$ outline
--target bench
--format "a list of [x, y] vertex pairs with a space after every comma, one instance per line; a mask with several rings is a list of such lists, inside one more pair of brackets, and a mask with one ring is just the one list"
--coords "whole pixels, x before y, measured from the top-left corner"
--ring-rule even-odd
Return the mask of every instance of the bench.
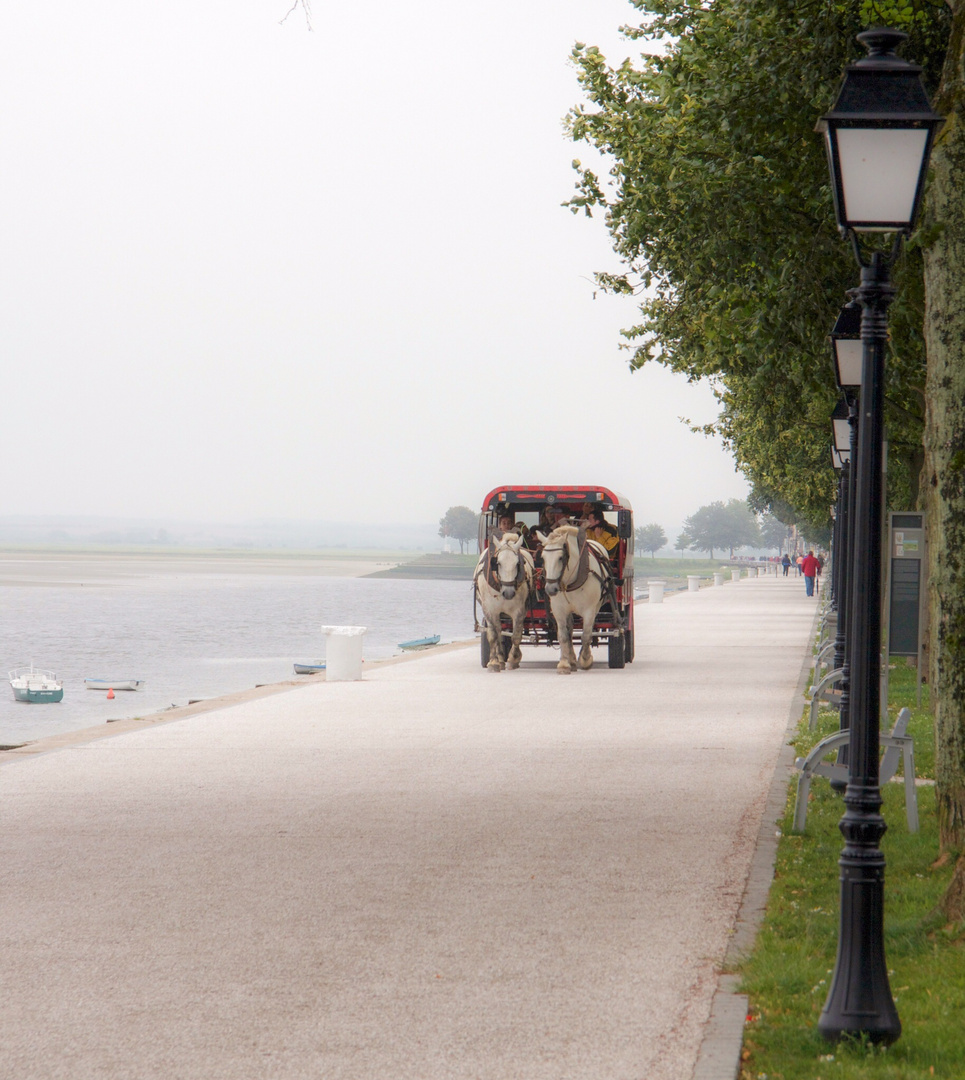
[[[891, 734], [880, 736], [880, 744], [885, 750], [879, 766], [879, 784], [887, 783], [896, 774], [899, 762], [903, 760], [904, 770], [906, 816], [910, 833], [917, 833], [919, 828], [912, 737], [906, 734], [911, 714], [907, 707], [899, 711]], [[803, 832], [805, 828], [811, 777], [821, 776], [845, 785], [849, 777], [848, 765], [822, 761], [830, 753], [850, 743], [850, 732], [846, 730], [837, 732], [820, 741], [805, 758], [796, 758], [795, 767], [802, 772], [798, 779], [792, 832]]]

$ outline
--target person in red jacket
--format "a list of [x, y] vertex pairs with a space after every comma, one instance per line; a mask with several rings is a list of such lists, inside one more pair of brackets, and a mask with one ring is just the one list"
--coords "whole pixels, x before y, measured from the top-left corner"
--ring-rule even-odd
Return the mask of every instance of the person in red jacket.
[[816, 576], [820, 571], [820, 564], [818, 560], [815, 556], [813, 550], [810, 550], [807, 555], [802, 561], [801, 566], [805, 581], [806, 595], [810, 596], [814, 595], [814, 589]]

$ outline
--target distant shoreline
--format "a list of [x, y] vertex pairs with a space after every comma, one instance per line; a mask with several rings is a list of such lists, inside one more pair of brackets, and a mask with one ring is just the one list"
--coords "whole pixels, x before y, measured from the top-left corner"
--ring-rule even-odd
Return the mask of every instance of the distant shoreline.
[[272, 550], [256, 552], [219, 549], [199, 550], [156, 549], [144, 550], [97, 548], [6, 548], [0, 548], [0, 585], [9, 587], [50, 586], [80, 587], [85, 586], [108, 586], [148, 575], [223, 574], [361, 577], [393, 569], [419, 558], [422, 552], [340, 550], [301, 552]]

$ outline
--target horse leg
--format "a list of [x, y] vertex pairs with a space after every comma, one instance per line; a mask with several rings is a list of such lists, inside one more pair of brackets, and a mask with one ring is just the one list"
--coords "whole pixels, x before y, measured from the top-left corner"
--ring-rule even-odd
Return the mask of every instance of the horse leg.
[[490, 647], [490, 659], [487, 666], [490, 671], [498, 672], [503, 669], [501, 619], [497, 613], [495, 620], [487, 619], [486, 631]]
[[576, 657], [572, 642], [573, 620], [573, 614], [568, 612], [562, 620], [557, 619], [560, 640], [561, 658], [557, 668], [558, 672], [566, 674], [571, 673], [576, 664]]
[[582, 616], [583, 628], [581, 648], [578, 663], [581, 670], [589, 670], [594, 664], [591, 646], [595, 619], [601, 603], [597, 603], [588, 609], [584, 609]]
[[514, 670], [518, 668], [521, 660], [521, 651], [520, 644], [523, 633], [524, 613], [524, 604], [518, 610], [513, 619], [512, 645], [508, 655], [508, 660], [507, 665], [510, 670]]

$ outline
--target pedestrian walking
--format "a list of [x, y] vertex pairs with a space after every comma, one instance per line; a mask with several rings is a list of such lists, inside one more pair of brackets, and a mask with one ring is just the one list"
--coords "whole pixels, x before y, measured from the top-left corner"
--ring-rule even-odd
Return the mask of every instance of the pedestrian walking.
[[781, 560], [781, 564], [783, 569], [783, 576], [786, 577], [788, 576], [791, 561], [788, 553], [785, 552]]
[[808, 554], [802, 561], [801, 568], [805, 581], [806, 595], [810, 597], [814, 595], [814, 588], [816, 576], [820, 571], [820, 564], [818, 560], [815, 556], [813, 550], [809, 550]]

